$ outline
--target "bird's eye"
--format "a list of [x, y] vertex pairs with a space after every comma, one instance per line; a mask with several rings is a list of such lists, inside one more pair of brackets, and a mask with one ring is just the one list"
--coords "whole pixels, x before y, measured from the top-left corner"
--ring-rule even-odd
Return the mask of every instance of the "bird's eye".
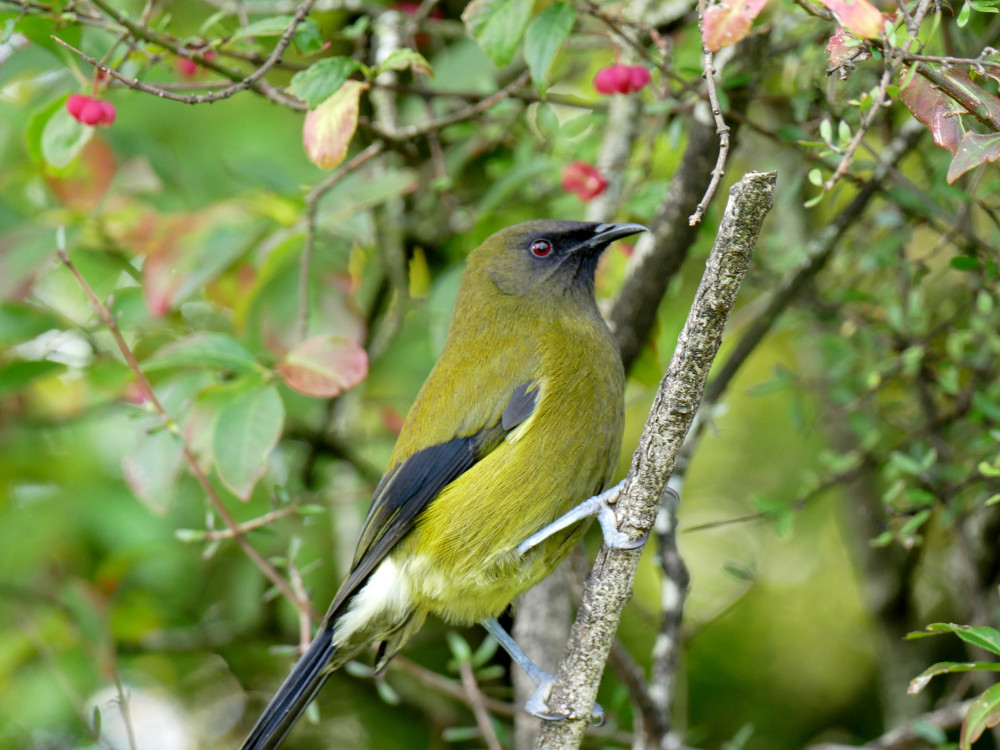
[[530, 250], [533, 255], [538, 258], [543, 258], [548, 256], [553, 250], [553, 246], [551, 242], [545, 239], [538, 239], [533, 241], [530, 246]]

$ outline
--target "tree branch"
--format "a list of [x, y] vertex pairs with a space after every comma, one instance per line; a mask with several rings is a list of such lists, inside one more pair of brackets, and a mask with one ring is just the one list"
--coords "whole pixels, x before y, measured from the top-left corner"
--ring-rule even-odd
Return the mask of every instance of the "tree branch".
[[[670, 365], [657, 394], [616, 511], [620, 528], [636, 540], [648, 534], [660, 509], [660, 500], [701, 400], [708, 372], [721, 342], [723, 330], [750, 261], [752, 250], [764, 219], [772, 203], [776, 173], [749, 173], [731, 189], [729, 202], [700, 287]], [[544, 723], [535, 747], [550, 748], [578, 748], [587, 725], [603, 668], [609, 653], [622, 610], [631, 595], [631, 586], [641, 553], [634, 550], [611, 550], [602, 547], [588, 580], [569, 646], [548, 704], [551, 711], [571, 718]]]

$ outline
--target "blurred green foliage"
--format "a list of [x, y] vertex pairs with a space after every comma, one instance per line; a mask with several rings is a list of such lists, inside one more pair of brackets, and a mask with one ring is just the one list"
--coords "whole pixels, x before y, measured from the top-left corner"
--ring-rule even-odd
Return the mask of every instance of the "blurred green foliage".
[[[560, 187], [559, 174], [571, 161], [599, 162], [612, 105], [590, 85], [596, 71], [626, 53], [588, 4], [514, 3], [520, 29], [545, 14], [561, 25], [575, 7], [576, 21], [542, 80], [427, 135], [391, 141], [384, 152], [319, 194], [312, 228], [308, 192], [327, 178], [301, 150], [302, 112], [248, 92], [196, 107], [93, 80], [92, 68], [50, 38], [52, 34], [152, 86], [224, 81], [208, 69], [186, 79], [163, 40], [120, 43], [122, 27], [97, 7], [8, 2], [0, 7], [0, 658], [0, 747], [76, 748], [92, 743], [95, 700], [108, 734], [114, 725], [115, 680], [173, 720], [175, 748], [233, 746], [288, 667], [301, 625], [296, 610], [233, 542], [186, 463], [179, 436], [238, 523], [270, 520], [247, 533], [248, 541], [322, 610], [345, 574], [368, 501], [402, 419], [442, 345], [466, 252], [499, 227], [538, 217], [583, 218], [588, 208]], [[1000, 441], [996, 170], [988, 164], [951, 186], [944, 182], [951, 156], [924, 136], [753, 353], [729, 389], [686, 473], [680, 512], [680, 547], [692, 574], [674, 719], [687, 744], [700, 747], [794, 748], [816, 740], [863, 742], [930, 705], [917, 701], [899, 711], [894, 696], [936, 658], [968, 659], [952, 644], [932, 653], [899, 638], [935, 618], [997, 625], [997, 511]], [[726, 173], [778, 169], [780, 190], [721, 356], [723, 360], [854, 197], [874, 168], [873, 153], [859, 150], [846, 179], [825, 193], [809, 184], [812, 169], [828, 178], [844, 145], [841, 126], [856, 129], [882, 71], [873, 59], [844, 81], [825, 77], [825, 43], [836, 27], [787, 3], [771, 9], [759, 30], [767, 51], [761, 59], [719, 58], [721, 97], [746, 84], [757, 87]], [[508, 49], [521, 38], [465, 34], [458, 2], [445, 2], [404, 41], [430, 61], [433, 79], [406, 68], [365, 97], [352, 155], [377, 140], [388, 116], [416, 125], [495, 95], [525, 71], [548, 68], [540, 26], [526, 62]], [[480, 747], [469, 708], [406, 663], [390, 668], [383, 688], [366, 676], [337, 673], [318, 701], [317, 724], [298, 729], [294, 747]], [[654, 63], [667, 48], [670, 77], [655, 68], [653, 86], [638, 94], [637, 132], [606, 218], [654, 222], [702, 104], [700, 40], [692, 14], [661, 24], [665, 48], [645, 47]], [[218, 60], [246, 74], [272, 50], [287, 18], [230, 42], [242, 11], [258, 22], [276, 15], [248, 2], [240, 12], [188, 1], [150, 7], [149, 29], [188, 50], [220, 49]], [[657, 325], [631, 374], [620, 474], [624, 475], [714, 237], [718, 199], [658, 313]], [[372, 26], [387, 18], [381, 3], [317, 12], [267, 81], [279, 87], [324, 55], [353, 55], [372, 64]], [[51, 162], [74, 143], [46, 144], [45, 133], [69, 94], [96, 87], [119, 113], [113, 127], [76, 135], [88, 140], [66, 167]], [[649, 549], [620, 632], [624, 645], [646, 667], [652, 659], [663, 592], [653, 549]], [[61, 246], [113, 317], [172, 420], [164, 427], [79, 283], [55, 255]], [[614, 715], [592, 746], [624, 747], [634, 719], [626, 691], [609, 669], [599, 699]], [[430, 622], [406, 655], [456, 682], [445, 625]], [[329, 379], [368, 370], [333, 400], [295, 391], [286, 368], [304, 362]], [[628, 270], [629, 251], [615, 247], [598, 272], [600, 302], [610, 306]], [[977, 8], [959, 40], [968, 47], [996, 44], [997, 27]], [[876, 155], [910, 117], [897, 105], [866, 140]], [[484, 692], [509, 700], [509, 682], [477, 661]], [[133, 2], [114, 6], [134, 21], [145, 9]], [[940, 36], [925, 31], [928, 53], [942, 52]], [[313, 257], [303, 278], [301, 257], [311, 236]], [[475, 649], [485, 634], [462, 634]], [[302, 340], [325, 342], [303, 354]]]

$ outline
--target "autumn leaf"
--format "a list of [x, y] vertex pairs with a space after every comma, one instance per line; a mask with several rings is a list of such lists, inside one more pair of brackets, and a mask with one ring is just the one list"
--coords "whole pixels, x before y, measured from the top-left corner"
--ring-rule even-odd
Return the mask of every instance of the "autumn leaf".
[[822, 4], [833, 12], [839, 23], [849, 31], [859, 37], [875, 39], [882, 33], [884, 21], [882, 13], [867, 0], [821, 0]]
[[290, 351], [278, 365], [277, 370], [289, 387], [306, 395], [321, 398], [331, 398], [358, 384], [368, 375], [368, 358], [364, 348], [353, 340], [333, 335], [325, 335], [311, 338], [303, 342]]
[[714, 53], [724, 47], [733, 45], [744, 38], [751, 27], [753, 20], [761, 11], [768, 0], [733, 0], [729, 2], [720, 2], [706, 9], [702, 29], [704, 44]]
[[918, 121], [928, 128], [936, 144], [956, 154], [964, 133], [964, 128], [961, 118], [956, 114], [965, 110], [921, 76], [914, 76], [911, 81], [900, 90], [900, 99]]
[[336, 92], [324, 101], [315, 109], [308, 112], [305, 119], [303, 130], [303, 144], [309, 159], [322, 169], [331, 169], [343, 162], [356, 129], [358, 121], [360, 94], [368, 88], [368, 84], [348, 79]]

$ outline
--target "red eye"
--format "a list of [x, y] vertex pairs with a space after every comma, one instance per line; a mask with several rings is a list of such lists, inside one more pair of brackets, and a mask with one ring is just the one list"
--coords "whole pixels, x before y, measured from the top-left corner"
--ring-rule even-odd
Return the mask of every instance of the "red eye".
[[543, 258], [547, 256], [551, 253], [553, 248], [552, 243], [544, 239], [539, 239], [532, 242], [530, 249], [531, 253], [536, 257]]

